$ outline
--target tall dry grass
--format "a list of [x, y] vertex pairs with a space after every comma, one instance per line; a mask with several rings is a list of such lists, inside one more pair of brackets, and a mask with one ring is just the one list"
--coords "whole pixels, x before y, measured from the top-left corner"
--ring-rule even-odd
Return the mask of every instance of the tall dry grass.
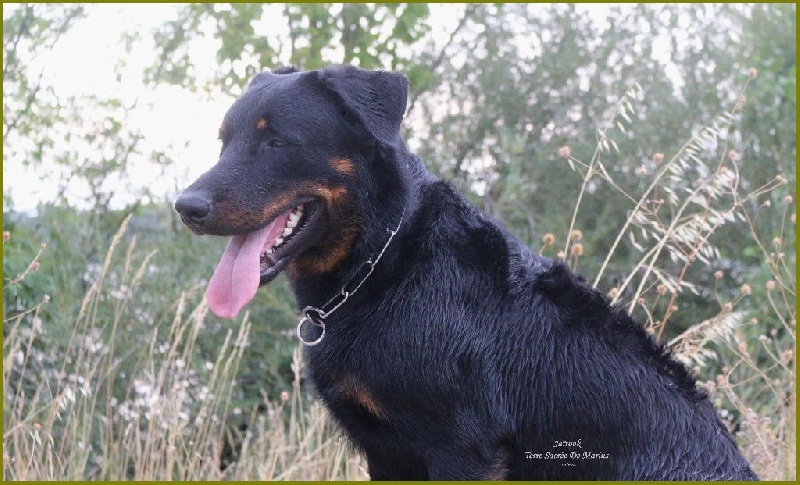
[[[203, 331], [207, 309], [206, 303], [187, 309], [185, 292], [176, 303], [174, 318], [166, 336], [159, 334], [159, 327], [154, 325], [133, 379], [122, 379], [119, 367], [122, 358], [138, 349], [117, 347], [115, 333], [126, 331], [122, 315], [143, 278], [153, 253], [149, 254], [134, 268], [134, 241], [124, 255], [117, 254], [127, 227], [127, 218], [113, 239], [102, 267], [83, 298], [56, 380], [30, 374], [42, 328], [41, 310], [50, 300], [46, 295], [36, 307], [4, 320], [4, 382], [3, 471], [5, 480], [241, 480], [314, 480], [361, 479], [367, 477], [358, 457], [336, 434], [327, 413], [297, 385], [277, 402], [264, 399], [265, 412], [252, 416], [250, 428], [240, 434], [225, 423], [230, 413], [230, 398], [242, 354], [246, 351], [251, 327], [246, 315], [238, 329], [220, 342], [215, 362], [207, 362], [208, 375], [202, 376], [188, 367], [199, 333]], [[220, 465], [226, 443], [240, 444], [236, 462], [224, 468]], [[124, 257], [122, 276], [114, 285], [107, 284], [112, 259]], [[38, 270], [38, 254], [24, 273], [6, 281], [6, 286], [20, 283], [30, 272]], [[298, 383], [302, 370], [298, 352], [293, 363]], [[33, 388], [24, 384], [40, 378], [42, 384]], [[109, 321], [100, 316], [113, 315]]]
[[[608, 190], [616, 191], [630, 202], [629, 213], [593, 281], [598, 285], [615, 253], [625, 239], [639, 252], [639, 260], [617, 286], [607, 290], [610, 298], [643, 318], [648, 331], [661, 340], [670, 321], [681, 311], [681, 303], [689, 294], [702, 295], [704, 282], [692, 280], [692, 274], [712, 274], [718, 283], [725, 273], [715, 266], [722, 258], [713, 238], [724, 225], [741, 224], [749, 229], [750, 245], [757, 246], [763, 263], [760, 274], [744, 275], [752, 280], [741, 284], [737, 295], [724, 294], [715, 287], [711, 289], [718, 305], [716, 316], [697, 322], [667, 343], [674, 355], [698, 375], [757, 473], [766, 480], [794, 480], [796, 476], [796, 262], [794, 197], [789, 193], [782, 196], [780, 207], [773, 207], [772, 200], [785, 191], [786, 179], [779, 174], [761, 187], [747, 188], [740, 183], [739, 168], [742, 156], [731, 144], [733, 127], [745, 102], [745, 90], [758, 73], [751, 68], [730, 109], [699, 128], [672, 157], [657, 152], [636, 170], [645, 188], [636, 194], [626, 192], [605, 165], [619, 153], [614, 136], [624, 135], [634, 112], [636, 98], [643, 94], [638, 84], [626, 92], [612, 110], [606, 124], [598, 132], [598, 145], [588, 164], [572, 156], [569, 146], [562, 147], [559, 154], [582, 173], [583, 182], [565, 240], [565, 247], [556, 254], [576, 270], [585, 250], [580, 229], [576, 229], [586, 188], [593, 179], [599, 179]], [[758, 232], [756, 218], [779, 218], [779, 232], [767, 238]], [[540, 254], [556, 244], [554, 234], [545, 234]], [[744, 318], [755, 313], [758, 317]]]

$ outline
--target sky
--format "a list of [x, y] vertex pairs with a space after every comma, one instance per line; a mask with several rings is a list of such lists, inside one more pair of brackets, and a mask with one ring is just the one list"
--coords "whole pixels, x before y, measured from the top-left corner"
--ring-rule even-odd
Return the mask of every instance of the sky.
[[[146, 186], [158, 193], [174, 196], [175, 187], [185, 186], [213, 165], [218, 153], [217, 128], [232, 99], [225, 97], [211, 99], [174, 86], [161, 85], [152, 90], [142, 83], [142, 72], [152, 61], [153, 46], [150, 33], [158, 26], [175, 16], [178, 6], [171, 4], [95, 4], [87, 6], [87, 15], [59, 40], [51, 54], [34, 64], [33, 73], [44, 69], [43, 83], [51, 85], [59, 98], [94, 94], [101, 98], [118, 97], [127, 103], [139, 101], [126, 122], [142, 131], [146, 146], [169, 152], [176, 161], [168, 174], [159, 175], [147, 163], [132, 167], [126, 174], [134, 186]], [[29, 181], [39, 178], [35, 171], [43, 168], [26, 168], [16, 160], [3, 165], [3, 191], [11, 194], [14, 210], [30, 212], [39, 202], [49, 200], [56, 191], [57, 180], [47, 180], [34, 184]], [[191, 54], [198, 73], [214, 71], [216, 46], [211, 38], [197, 44]], [[130, 55], [125, 56], [119, 33], [126, 31], [139, 32], [142, 38]], [[444, 31], [456, 20], [454, 8], [448, 7], [436, 15], [437, 31]], [[114, 68], [124, 58], [126, 66], [121, 82], [116, 83]], [[132, 196], [121, 189], [114, 202], [120, 205], [130, 202]]]
[[[127, 173], [133, 185], [154, 187], [157, 192], [169, 193], [176, 184], [175, 177], [187, 180], [209, 168], [218, 149], [216, 134], [219, 121], [230, 103], [230, 99], [209, 100], [174, 86], [158, 86], [155, 90], [147, 88], [142, 81], [142, 71], [152, 60], [152, 43], [148, 41], [150, 31], [175, 14], [176, 6], [161, 4], [94, 4], [89, 7], [87, 17], [81, 20], [59, 40], [51, 54], [41, 59], [35, 66], [34, 72], [44, 69], [43, 82], [52, 86], [58, 98], [94, 94], [101, 98], [118, 97], [129, 104], [138, 98], [139, 102], [127, 122], [142, 130], [147, 146], [167, 150], [169, 146], [182, 147], [189, 141], [188, 147], [171, 151], [179, 162], [169, 177], [155, 177], [151, 167], [143, 166], [135, 167]], [[3, 191], [11, 193], [15, 210], [30, 211], [42, 200], [47, 200], [55, 191], [55, 180], [33, 185], [29, 182], [35, 175], [18, 163], [11, 162], [3, 166]], [[116, 83], [114, 67], [123, 57], [124, 51], [120, 38], [121, 31], [137, 31], [142, 33], [143, 40], [125, 60], [127, 65], [120, 83]], [[200, 70], [211, 68], [215, 51], [211, 47], [204, 56], [201, 48], [193, 54]], [[123, 193], [117, 203], [129, 202]]]

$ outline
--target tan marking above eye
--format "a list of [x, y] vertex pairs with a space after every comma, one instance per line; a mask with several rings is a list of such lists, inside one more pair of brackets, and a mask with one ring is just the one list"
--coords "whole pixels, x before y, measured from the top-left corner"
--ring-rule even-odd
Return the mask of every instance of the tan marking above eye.
[[353, 175], [355, 172], [355, 166], [353, 162], [349, 159], [340, 157], [335, 157], [330, 160], [331, 165], [336, 171], [346, 175]]
[[267, 122], [264, 118], [260, 118], [257, 120], [256, 127], [258, 130], [262, 130], [266, 128], [267, 124]]

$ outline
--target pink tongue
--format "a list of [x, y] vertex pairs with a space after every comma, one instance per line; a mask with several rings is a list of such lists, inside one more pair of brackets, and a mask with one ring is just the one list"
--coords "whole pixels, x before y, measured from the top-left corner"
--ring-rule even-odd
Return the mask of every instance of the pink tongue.
[[271, 247], [284, 229], [290, 213], [286, 212], [267, 226], [249, 234], [237, 236], [231, 238], [211, 279], [207, 291], [207, 299], [211, 310], [218, 316], [222, 318], [235, 318], [241, 310], [254, 296], [258, 288], [260, 280], [260, 256], [265, 247]]

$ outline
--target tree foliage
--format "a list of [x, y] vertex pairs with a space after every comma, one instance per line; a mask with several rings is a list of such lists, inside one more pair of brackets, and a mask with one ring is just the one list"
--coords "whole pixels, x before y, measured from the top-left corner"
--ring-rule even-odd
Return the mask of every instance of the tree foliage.
[[38, 68], [38, 72], [32, 72], [28, 69], [38, 62], [40, 66], [42, 58], [48, 55], [58, 41], [84, 14], [84, 8], [79, 5], [61, 5], [23, 4], [12, 10], [7, 17], [4, 8], [3, 31], [3, 133], [4, 145], [13, 146], [4, 142], [17, 134], [27, 136], [53, 126], [54, 99], [48, 95], [49, 87], [42, 84], [43, 67]]
[[241, 88], [255, 72], [279, 65], [294, 65], [307, 69], [316, 69], [328, 64], [352, 64], [367, 68], [385, 68], [407, 72], [414, 85], [424, 83], [425, 76], [411, 47], [422, 39], [428, 31], [426, 20], [428, 9], [425, 4], [301, 3], [268, 6], [263, 4], [192, 4], [182, 7], [175, 19], [164, 24], [155, 35], [160, 60], [147, 72], [148, 79], [154, 82], [165, 82], [187, 87], [197, 86], [197, 78], [189, 51], [192, 41], [204, 35], [216, 39], [218, 68], [211, 80], [214, 85], [223, 84], [224, 89]]

